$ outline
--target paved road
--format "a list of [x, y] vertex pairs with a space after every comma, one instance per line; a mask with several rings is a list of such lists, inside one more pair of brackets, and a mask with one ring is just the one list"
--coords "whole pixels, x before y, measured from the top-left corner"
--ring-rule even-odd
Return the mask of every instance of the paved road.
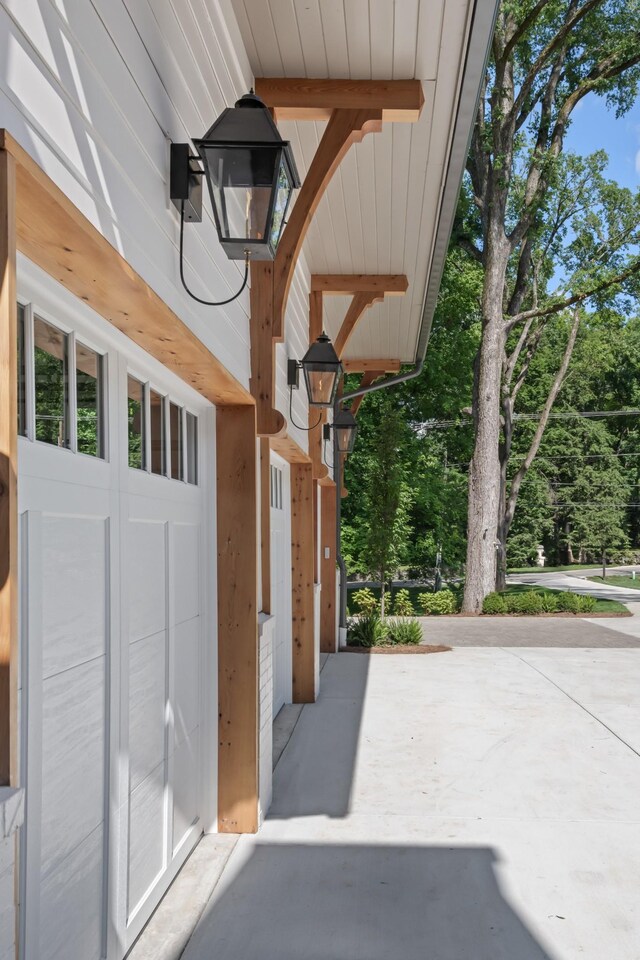
[[[569, 573], [559, 572], [546, 572], [541, 568], [541, 573], [515, 574], [507, 576], [508, 583], [515, 584], [519, 583], [544, 586], [550, 589], [565, 590], [570, 590], [576, 593], [587, 594], [602, 599], [614, 599], [624, 603], [629, 602], [640, 601], [640, 580], [638, 580], [638, 590], [624, 588], [612, 585], [594, 583], [585, 578], [592, 576], [601, 576], [601, 569], [577, 571]], [[639, 571], [639, 567], [608, 568], [610, 572], [628, 573], [633, 569]]]
[[545, 649], [462, 649], [424, 657], [339, 655], [328, 658], [319, 702], [305, 707], [276, 769], [272, 812], [258, 835], [240, 837], [182, 960], [457, 960], [639, 960], [640, 927], [636, 893], [640, 887], [640, 649]]

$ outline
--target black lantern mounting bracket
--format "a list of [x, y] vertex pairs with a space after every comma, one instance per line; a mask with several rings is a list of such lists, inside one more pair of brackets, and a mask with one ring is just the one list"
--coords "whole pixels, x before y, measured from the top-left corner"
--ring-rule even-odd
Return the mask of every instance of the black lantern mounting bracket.
[[186, 282], [184, 274], [184, 222], [197, 223], [202, 222], [202, 179], [205, 174], [198, 157], [192, 153], [188, 144], [171, 143], [170, 164], [170, 199], [180, 214], [179, 263], [180, 279], [187, 294], [198, 303], [209, 306], [223, 306], [237, 299], [244, 290], [248, 282], [249, 264], [249, 252], [246, 252], [243, 282], [238, 291], [229, 298], [219, 301], [209, 301], [199, 297], [192, 292]]

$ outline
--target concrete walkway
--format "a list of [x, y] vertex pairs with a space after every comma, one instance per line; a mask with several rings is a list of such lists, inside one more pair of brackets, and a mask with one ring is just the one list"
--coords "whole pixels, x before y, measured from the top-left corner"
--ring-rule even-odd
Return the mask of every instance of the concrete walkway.
[[305, 707], [276, 769], [274, 801], [270, 817], [258, 836], [239, 840], [184, 955], [184, 960], [610, 960], [637, 960], [640, 956], [640, 702], [640, 646], [628, 647], [469, 647], [427, 657], [333, 655], [324, 669], [319, 703]]

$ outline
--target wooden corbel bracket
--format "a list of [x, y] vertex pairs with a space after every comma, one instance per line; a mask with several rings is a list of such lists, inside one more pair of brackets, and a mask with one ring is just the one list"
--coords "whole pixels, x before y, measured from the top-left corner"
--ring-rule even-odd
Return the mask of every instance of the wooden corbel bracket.
[[275, 367], [274, 344], [283, 341], [285, 310], [295, 266], [311, 220], [334, 173], [352, 144], [360, 142], [367, 133], [381, 131], [383, 120], [413, 122], [418, 119], [424, 102], [422, 86], [419, 80], [397, 81], [368, 81], [256, 78], [255, 91], [280, 119], [307, 120], [327, 119], [327, 125], [281, 238], [274, 264], [255, 263], [251, 266], [251, 391], [257, 405], [258, 434], [265, 436], [282, 436], [286, 429], [286, 420], [275, 408]]

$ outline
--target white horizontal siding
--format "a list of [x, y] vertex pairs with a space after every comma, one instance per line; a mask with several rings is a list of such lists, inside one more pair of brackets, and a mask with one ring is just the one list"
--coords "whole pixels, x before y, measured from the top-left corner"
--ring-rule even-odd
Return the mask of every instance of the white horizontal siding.
[[[248, 386], [250, 364], [248, 310], [248, 293], [225, 308], [203, 307], [190, 300], [181, 288], [178, 270], [178, 217], [168, 199], [169, 140], [184, 141], [205, 131], [222, 109], [247, 90], [252, 81], [251, 71], [232, 11], [225, 0], [96, 0], [0, 0], [0, 124], [8, 129], [77, 206], [240, 381]], [[228, 262], [218, 243], [207, 200], [203, 223], [185, 229], [186, 276], [196, 293], [211, 300], [224, 299], [236, 291], [242, 280], [242, 264]]]

